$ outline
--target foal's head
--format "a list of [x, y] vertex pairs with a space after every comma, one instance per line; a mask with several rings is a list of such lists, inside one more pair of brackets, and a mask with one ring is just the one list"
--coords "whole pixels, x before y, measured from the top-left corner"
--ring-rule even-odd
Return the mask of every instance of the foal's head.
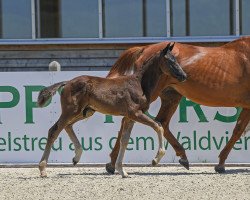
[[187, 76], [186, 74], [181, 67], [177, 61], [175, 57], [172, 53], [172, 51], [174, 47], [175, 43], [171, 44], [170, 42], [160, 53], [160, 67], [163, 72], [163, 73], [167, 74], [171, 73], [170, 74], [179, 81], [182, 82], [186, 80]]

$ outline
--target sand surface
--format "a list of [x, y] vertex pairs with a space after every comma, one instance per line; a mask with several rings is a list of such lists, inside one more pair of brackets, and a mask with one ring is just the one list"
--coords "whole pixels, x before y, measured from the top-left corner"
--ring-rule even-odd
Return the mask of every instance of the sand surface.
[[38, 168], [0, 168], [0, 200], [10, 199], [14, 200], [18, 199], [22, 200], [54, 199], [86, 199], [90, 200], [95, 199], [114, 199], [118, 200], [123, 199], [179, 199], [177, 200], [186, 199], [211, 199], [225, 199], [229, 200], [231, 199], [250, 200], [250, 167], [227, 167], [227, 174], [218, 174], [214, 172], [213, 167], [193, 167], [188, 171], [181, 167], [163, 167], [126, 167], [127, 172], [129, 173], [131, 178], [123, 179], [118, 174], [114, 175], [108, 175], [103, 167], [47, 168], [48, 178], [40, 178]]

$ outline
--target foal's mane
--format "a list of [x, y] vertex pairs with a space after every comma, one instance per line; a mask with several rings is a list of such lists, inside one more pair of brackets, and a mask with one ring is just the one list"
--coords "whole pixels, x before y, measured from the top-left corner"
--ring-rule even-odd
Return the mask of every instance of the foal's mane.
[[139, 68], [137, 72], [134, 73], [139, 74], [143, 75], [141, 76], [143, 77], [147, 71], [149, 71], [154, 72], [155, 70], [155, 68], [157, 67], [158, 69], [159, 68], [157, 64], [156, 66], [156, 67], [151, 67], [148, 66], [150, 66], [157, 62], [159, 62], [160, 53], [158, 52], [155, 53], [144, 61], [141, 67]]
[[158, 82], [159, 78], [162, 73], [159, 63], [160, 61], [160, 53], [158, 52], [156, 53], [150, 57], [145, 61], [144, 62], [141, 68], [136, 72], [135, 72], [138, 77], [140, 77], [141, 81], [141, 85], [143, 92], [148, 100], [150, 101], [152, 91], [153, 91], [155, 87]]

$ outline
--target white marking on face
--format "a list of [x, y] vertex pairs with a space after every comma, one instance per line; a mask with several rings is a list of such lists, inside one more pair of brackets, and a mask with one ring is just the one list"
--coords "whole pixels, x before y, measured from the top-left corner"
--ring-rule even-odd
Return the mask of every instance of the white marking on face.
[[204, 57], [207, 53], [205, 50], [199, 50], [199, 53], [196, 54], [191, 57], [187, 57], [182, 59], [180, 63], [181, 66], [185, 66], [196, 63], [197, 61]]

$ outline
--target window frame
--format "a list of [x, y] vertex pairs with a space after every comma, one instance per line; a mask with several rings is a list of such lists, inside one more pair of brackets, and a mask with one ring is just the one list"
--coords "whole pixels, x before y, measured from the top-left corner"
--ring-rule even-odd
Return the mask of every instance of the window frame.
[[166, 0], [166, 30], [166, 37], [140, 37], [118, 38], [105, 38], [103, 35], [103, 0], [98, 0], [98, 10], [99, 16], [98, 14], [99, 22], [99, 38], [52, 38], [54, 39], [46, 38], [38, 38], [39, 31], [39, 27], [35, 25], [39, 25], [39, 21], [37, 18], [38, 14], [37, 11], [38, 11], [37, 7], [39, 0], [30, 0], [31, 6], [31, 21], [32, 39], [0, 39], [0, 44], [5, 45], [11, 44], [12, 45], [32, 44], [36, 45], [49, 44], [120, 44], [129, 43], [133, 44], [138, 43], [155, 43], [165, 41], [165, 40], [181, 42], [226, 42], [231, 41], [240, 37], [240, 0], [233, 0], [234, 6], [234, 13], [233, 17], [235, 22], [234, 31], [235, 35], [223, 36], [185, 36], [181, 37], [171, 36], [171, 27], [172, 29], [171, 19], [170, 0]]

